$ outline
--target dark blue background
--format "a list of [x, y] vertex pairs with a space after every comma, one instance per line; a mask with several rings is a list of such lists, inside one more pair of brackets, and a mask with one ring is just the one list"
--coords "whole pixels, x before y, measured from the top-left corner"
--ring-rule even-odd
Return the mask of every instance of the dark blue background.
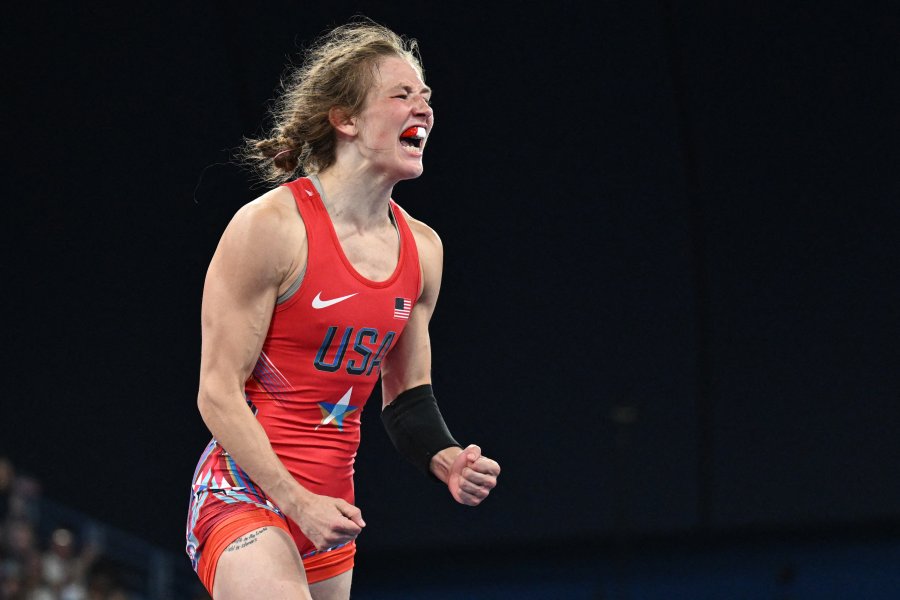
[[191, 473], [208, 435], [196, 410], [200, 298], [205, 268], [223, 228], [237, 208], [264, 191], [227, 160], [242, 138], [259, 132], [285, 63], [316, 35], [360, 12], [420, 41], [437, 120], [422, 179], [398, 185], [394, 199], [441, 234], [447, 252], [443, 290], [432, 328], [435, 388], [457, 439], [477, 442], [504, 467], [501, 485], [483, 507], [461, 508], [394, 454], [371, 405], [366, 413], [357, 473], [357, 498], [368, 523], [360, 551], [476, 544], [588, 543], [625, 534], [674, 535], [799, 527], [866, 526], [900, 520], [898, 335], [898, 247], [898, 9], [870, 4], [729, 3], [713, 8], [682, 2], [555, 3], [541, 7], [331, 2], [311, 4], [273, 0], [252, 8], [237, 2], [197, 2], [169, 7], [42, 5], [16, 9], [3, 21], [5, 264], [7, 387], [0, 417], [0, 452], [42, 480], [46, 495], [179, 552]]

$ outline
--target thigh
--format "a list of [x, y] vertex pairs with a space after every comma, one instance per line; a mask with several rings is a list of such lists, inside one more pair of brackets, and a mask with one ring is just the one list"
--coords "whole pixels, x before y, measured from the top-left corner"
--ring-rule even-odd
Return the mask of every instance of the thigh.
[[309, 587], [313, 600], [348, 600], [350, 597], [350, 592], [352, 580], [352, 569], [339, 575], [310, 585]]
[[213, 587], [213, 597], [217, 600], [243, 600], [249, 598], [263, 598], [275, 600], [311, 599], [310, 593], [300, 555], [293, 540], [286, 531], [277, 527], [263, 527], [241, 536], [227, 547], [218, 560]]

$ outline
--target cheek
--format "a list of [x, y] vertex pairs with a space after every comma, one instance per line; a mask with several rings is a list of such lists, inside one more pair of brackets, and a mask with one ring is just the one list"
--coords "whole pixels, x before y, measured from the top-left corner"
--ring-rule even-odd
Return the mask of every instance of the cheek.
[[359, 128], [360, 138], [366, 141], [367, 145], [375, 144], [382, 147], [390, 138], [395, 137], [384, 125], [377, 122], [368, 121], [370, 122], [360, 124]]

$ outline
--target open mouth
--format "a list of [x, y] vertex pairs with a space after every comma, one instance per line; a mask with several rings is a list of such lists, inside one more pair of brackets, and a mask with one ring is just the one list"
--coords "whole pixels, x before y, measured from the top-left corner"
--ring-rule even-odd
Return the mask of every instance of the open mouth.
[[400, 139], [401, 145], [421, 149], [427, 136], [427, 133], [425, 128], [421, 126], [413, 126], [408, 128], [401, 134]]

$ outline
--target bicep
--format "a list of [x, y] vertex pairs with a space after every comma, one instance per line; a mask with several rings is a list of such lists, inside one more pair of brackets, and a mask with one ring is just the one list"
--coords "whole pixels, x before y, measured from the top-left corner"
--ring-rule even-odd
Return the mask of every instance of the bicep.
[[204, 288], [201, 316], [202, 332], [201, 378], [206, 381], [213, 377], [218, 380], [224, 378], [235, 380], [229, 383], [246, 380], [261, 349], [274, 307], [276, 288], [257, 282], [247, 282], [233, 276], [226, 276], [227, 269], [215, 266], [215, 260], [211, 265]]
[[382, 379], [383, 402], [386, 407], [399, 393], [416, 386], [431, 383], [431, 351], [429, 325], [437, 302], [442, 276], [443, 251], [440, 240], [434, 232], [421, 225], [416, 236], [423, 279], [422, 292], [415, 305], [405, 328], [397, 343], [383, 363]]
[[385, 359], [382, 366], [382, 386], [383, 406], [387, 406], [400, 393], [415, 386], [431, 383], [431, 350], [428, 324], [430, 316], [420, 304], [413, 308], [408, 322], [398, 341]]
[[210, 265], [204, 286], [201, 319], [202, 328], [201, 387], [211, 387], [217, 390], [242, 387], [254, 366], [267, 333], [282, 277], [279, 262], [277, 247], [266, 239], [266, 233], [272, 224], [244, 217], [232, 221], [222, 238]]

